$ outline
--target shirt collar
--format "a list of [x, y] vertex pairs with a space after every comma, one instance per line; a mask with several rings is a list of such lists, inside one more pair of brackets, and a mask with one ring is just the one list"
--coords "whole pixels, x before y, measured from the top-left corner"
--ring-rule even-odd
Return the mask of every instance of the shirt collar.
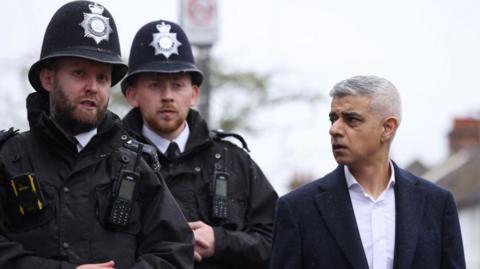
[[97, 133], [97, 128], [95, 128], [91, 130], [83, 133], [78, 134], [75, 136], [74, 136], [77, 141], [77, 149], [79, 153], [90, 141]]
[[[348, 168], [346, 164], [344, 167], [345, 176], [348, 188], [350, 189], [352, 186], [357, 185], [361, 186], [356, 179], [351, 173]], [[386, 189], [394, 185], [395, 181], [395, 174], [394, 167], [391, 161], [389, 161], [389, 164], [391, 173], [389, 181], [387, 185]]]
[[190, 132], [189, 126], [187, 122], [185, 122], [186, 124], [185, 128], [181, 132], [178, 137], [177, 137], [171, 141], [160, 136], [154, 131], [145, 123], [143, 125], [142, 130], [142, 134], [152, 142], [157, 148], [160, 152], [165, 153], [170, 143], [171, 142], [176, 142], [178, 146], [181, 153], [183, 153], [185, 149], [186, 145]]

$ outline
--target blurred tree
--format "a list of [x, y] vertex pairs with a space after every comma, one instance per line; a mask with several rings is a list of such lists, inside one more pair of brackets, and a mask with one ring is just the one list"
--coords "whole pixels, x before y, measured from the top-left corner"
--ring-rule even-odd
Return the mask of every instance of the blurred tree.
[[229, 131], [239, 129], [251, 132], [255, 131], [251, 123], [251, 116], [263, 109], [293, 102], [300, 102], [313, 104], [321, 100], [321, 94], [310, 94], [306, 91], [295, 89], [277, 89], [277, 87], [272, 85], [272, 81], [275, 75], [271, 74], [262, 74], [251, 71], [234, 71], [228, 72], [217, 62], [213, 62], [211, 69], [212, 73], [211, 83], [212, 85], [212, 99], [217, 99], [211, 103], [217, 106], [221, 106], [219, 111], [211, 117], [212, 121], [210, 124], [212, 127], [219, 128]]
[[295, 189], [299, 187], [312, 181], [314, 179], [313, 178], [312, 174], [308, 173], [298, 172], [294, 172], [291, 176], [288, 182], [288, 188], [290, 191]]
[[[250, 129], [247, 123], [248, 116], [257, 108], [268, 101], [267, 92], [270, 79], [270, 75], [263, 75], [248, 71], [240, 72], [236, 71], [230, 72], [225, 72], [217, 62], [212, 63], [212, 77], [211, 79], [213, 98], [218, 97], [217, 103], [223, 104], [222, 112], [215, 122], [212, 122], [211, 125], [224, 130], [229, 131], [236, 129], [244, 129], [248, 131]], [[242, 96], [247, 97], [242, 100]], [[210, 118], [215, 120], [215, 117]]]

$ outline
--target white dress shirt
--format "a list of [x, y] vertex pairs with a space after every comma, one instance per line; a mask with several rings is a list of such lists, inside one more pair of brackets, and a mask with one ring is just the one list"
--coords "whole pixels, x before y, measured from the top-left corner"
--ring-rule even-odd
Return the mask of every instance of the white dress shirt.
[[89, 131], [82, 133], [79, 134], [73, 137], [77, 138], [76, 139], [78, 143], [76, 144], [77, 148], [77, 151], [80, 152], [90, 141], [97, 133], [97, 128], [96, 128]]
[[390, 166], [391, 173], [390, 178], [386, 188], [376, 200], [365, 192], [362, 187], [351, 173], [346, 165], [344, 167], [347, 184], [357, 224], [366, 258], [370, 269], [392, 269], [393, 265], [395, 241], [395, 195], [394, 190], [395, 176], [392, 163]]
[[185, 149], [186, 145], [190, 132], [189, 126], [187, 122], [185, 127], [179, 135], [179, 136], [174, 139], [171, 141], [162, 137], [159, 135], [154, 131], [145, 123], [144, 122], [142, 129], [142, 134], [152, 142], [156, 146], [158, 150], [164, 154], [169, 146], [170, 142], [176, 142], [178, 146], [181, 153], [183, 153]]

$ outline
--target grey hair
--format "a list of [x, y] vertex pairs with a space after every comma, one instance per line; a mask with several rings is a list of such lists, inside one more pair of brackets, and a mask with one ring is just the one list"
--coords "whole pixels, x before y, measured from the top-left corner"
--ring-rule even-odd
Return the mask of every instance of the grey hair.
[[397, 117], [399, 124], [401, 120], [401, 101], [399, 93], [396, 87], [391, 82], [384, 78], [376, 76], [354, 76], [336, 84], [330, 92], [330, 97], [359, 96], [365, 96], [370, 98], [371, 100], [372, 109], [382, 117], [393, 116]]

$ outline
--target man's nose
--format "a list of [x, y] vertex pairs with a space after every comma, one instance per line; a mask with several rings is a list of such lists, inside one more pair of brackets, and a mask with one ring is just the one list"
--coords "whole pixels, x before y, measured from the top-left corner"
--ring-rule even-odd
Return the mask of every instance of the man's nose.
[[332, 123], [330, 128], [329, 131], [330, 135], [333, 137], [337, 136], [341, 136], [343, 133], [343, 124], [341, 120], [337, 120]]
[[165, 85], [164, 89], [162, 91], [162, 101], [173, 101], [173, 90], [171, 86], [167, 85]]
[[91, 92], [97, 92], [99, 90], [100, 86], [100, 84], [96, 77], [97, 76], [90, 76], [87, 78], [87, 82], [86, 89]]

